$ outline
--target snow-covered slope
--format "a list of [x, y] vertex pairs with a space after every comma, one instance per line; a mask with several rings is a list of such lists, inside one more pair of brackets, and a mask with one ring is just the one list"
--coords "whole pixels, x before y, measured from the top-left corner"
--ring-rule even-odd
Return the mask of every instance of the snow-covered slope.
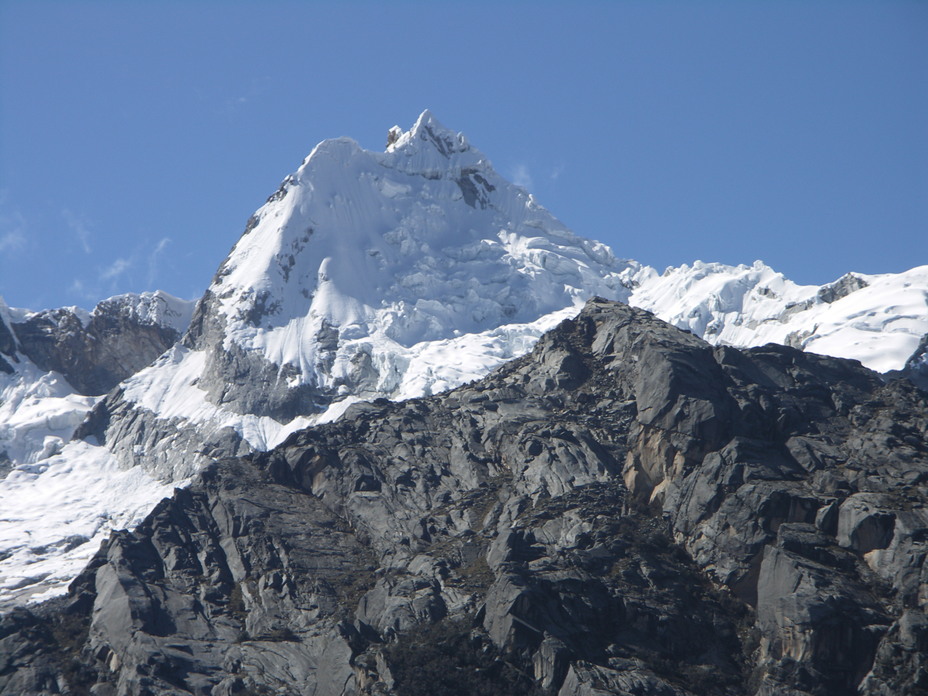
[[[268, 449], [299, 427], [338, 417], [354, 400], [378, 398], [409, 398], [444, 390], [483, 375], [505, 361], [528, 351], [535, 339], [594, 295], [627, 299], [642, 266], [616, 258], [606, 246], [576, 236], [524, 191], [498, 175], [484, 156], [459, 134], [448, 131], [426, 110], [407, 133], [394, 127], [386, 153], [368, 152], [346, 137], [322, 142], [254, 215], [200, 302], [184, 342], [124, 384], [117, 399], [107, 400], [106, 430], [92, 431], [128, 466], [141, 465], [164, 481], [187, 476], [237, 435], [251, 448]], [[194, 450], [180, 459], [177, 449]]]
[[[194, 304], [160, 292], [122, 295], [101, 302], [92, 312], [74, 308], [33, 312], [8, 307], [0, 297], [0, 560], [0, 607], [13, 600], [39, 597], [52, 588], [63, 589], [110, 531], [132, 524], [147, 513], [152, 502], [173, 488], [157, 482], [141, 470], [123, 471], [110, 451], [84, 442], [71, 442], [72, 435], [102, 396], [82, 393], [60, 371], [39, 368], [33, 359], [50, 360], [77, 376], [77, 384], [87, 383], [89, 373], [117, 380], [131, 371], [131, 366], [165, 349], [156, 339], [171, 342], [185, 330]], [[93, 370], [98, 362], [106, 363], [100, 371]]]
[[55, 454], [70, 437], [95, 402], [94, 398], [77, 394], [71, 385], [57, 372], [40, 370], [24, 355], [14, 327], [14, 318], [19, 312], [10, 309], [0, 296], [0, 476], [4, 476], [18, 464], [29, 464]]
[[[763, 264], [732, 266], [699, 262], [661, 272], [617, 257], [604, 245], [577, 237], [522, 189], [500, 178], [482, 153], [425, 111], [408, 132], [394, 127], [386, 153], [370, 152], [346, 137], [322, 142], [254, 215], [198, 305], [185, 338], [101, 399], [77, 395], [64, 378], [24, 360], [11, 331], [31, 318], [35, 345], [48, 345], [46, 333], [78, 321], [52, 312], [39, 317], [0, 308], [0, 352], [8, 356], [9, 372], [0, 364], [0, 437], [15, 454], [14, 470], [0, 485], [0, 604], [60, 590], [108, 530], [132, 523], [164, 493], [215, 457], [271, 448], [298, 428], [339, 417], [354, 401], [383, 397], [402, 399], [435, 393], [480, 377], [503, 362], [527, 352], [542, 333], [573, 313], [593, 294], [630, 302], [716, 343], [750, 346], [772, 341], [857, 360], [880, 371], [901, 369], [928, 332], [928, 266], [882, 277], [850, 274], [826, 286], [798, 286]], [[137, 312], [163, 325], [168, 314], [186, 326], [182, 307], [156, 316], [158, 303], [137, 303]], [[83, 441], [64, 443], [89, 408], [93, 411], [77, 431]], [[71, 312], [89, 327], [93, 317]]]
[[928, 333], [928, 266], [921, 266], [899, 274], [870, 275], [850, 273], [825, 286], [798, 286], [759, 261], [747, 266], [734, 267], [720, 264], [697, 262], [657, 274], [639, 274], [640, 284], [627, 300], [631, 304], [652, 311], [663, 320], [693, 332], [710, 342], [744, 347], [780, 343], [817, 353], [858, 360], [866, 366], [881, 373], [902, 369], [917, 348], [921, 337]]
[[[194, 304], [161, 292], [121, 295], [102, 301], [91, 313], [76, 307], [36, 312], [8, 307], [0, 297], [0, 406], [0, 472], [21, 463], [33, 463], [58, 451], [68, 440], [102, 393], [152, 360], [187, 329]], [[96, 390], [83, 388], [94, 383], [91, 376], [103, 384]]]
[[[464, 137], [446, 129], [426, 110], [408, 132], [393, 131], [394, 141], [385, 153], [368, 152], [346, 137], [322, 142], [257, 213], [213, 281], [193, 323], [188, 345], [208, 353], [202, 386], [212, 402], [240, 412], [272, 416], [281, 421], [320, 410], [345, 394], [394, 396], [412, 392], [404, 386], [415, 346], [494, 330], [503, 325], [527, 325], [552, 312], [580, 304], [593, 294], [626, 298], [640, 266], [616, 259], [606, 246], [576, 236], [521, 188], [504, 180]], [[234, 385], [229, 376], [240, 373], [243, 360], [262, 373], [263, 394], [256, 396], [253, 383]]]
[[[54, 503], [70, 524], [48, 524], [22, 510], [7, 517], [0, 543], [2, 575], [12, 579], [0, 591], [43, 592], [64, 582], [68, 573], [45, 574], [65, 553], [68, 567], [86, 554], [104, 520], [126, 522], [138, 513], [138, 496], [100, 496], [100, 490], [120, 489], [124, 472], [141, 464], [134, 486], [155, 496], [162, 492], [149, 473], [167, 484], [180, 481], [213, 456], [274, 446], [295, 429], [337, 416], [360, 398], [408, 398], [446, 389], [482, 376], [502, 362], [529, 351], [535, 340], [594, 294], [627, 298], [641, 266], [616, 259], [604, 245], [577, 237], [522, 189], [501, 178], [481, 153], [425, 112], [407, 133], [395, 129], [387, 153], [369, 152], [345, 138], [322, 142], [253, 217], [199, 305], [186, 339], [114, 390], [80, 430], [87, 442], [74, 444], [30, 469], [21, 466], [0, 487], [0, 500], [36, 501], [56, 481], [74, 481], [72, 494]], [[42, 542], [23, 545], [29, 532]]]
[[[321, 142], [250, 220], [243, 235], [221, 266], [198, 308], [183, 346], [126, 382], [122, 398], [154, 416], [214, 432], [229, 427], [256, 449], [271, 447], [296, 428], [338, 416], [350, 402], [367, 397], [408, 398], [443, 390], [477, 377], [529, 349], [538, 335], [595, 295], [628, 301], [713, 342], [745, 346], [773, 341], [856, 359], [880, 371], [901, 368], [928, 329], [926, 269], [886, 277], [849, 275], [825, 287], [798, 286], [763, 264], [736, 267], [698, 262], [662, 273], [616, 256], [604, 245], [575, 236], [523, 189], [504, 180], [463, 135], [447, 130], [426, 110], [408, 132], [392, 128], [386, 153], [366, 151], [346, 137]], [[126, 464], [147, 464], [162, 477], [189, 474], [189, 468], [152, 464], [151, 447], [120, 448]]]
[[129, 528], [141, 521], [155, 503], [172, 492], [182, 481], [167, 484], [157, 481], [140, 468], [123, 469], [107, 449], [79, 441], [72, 441], [51, 455], [33, 463], [16, 465], [0, 484], [0, 612], [12, 605], [38, 600], [63, 592], [113, 530]]

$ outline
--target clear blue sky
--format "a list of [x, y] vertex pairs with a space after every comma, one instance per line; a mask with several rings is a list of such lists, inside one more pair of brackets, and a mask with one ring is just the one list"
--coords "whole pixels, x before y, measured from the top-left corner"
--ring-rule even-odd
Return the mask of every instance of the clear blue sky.
[[579, 234], [608, 242], [618, 255], [662, 268], [699, 259], [741, 264], [761, 259], [800, 283], [826, 283], [847, 271], [890, 272], [928, 263], [928, 2], [475, 2], [60, 2], [0, 0], [0, 292], [10, 305], [37, 308], [75, 304], [86, 307], [114, 293], [160, 288], [182, 297], [197, 298], [255, 210], [322, 138], [349, 135], [366, 147], [382, 149], [390, 125], [409, 127], [424, 107], [481, 149], [503, 175], [526, 184], [543, 204]]

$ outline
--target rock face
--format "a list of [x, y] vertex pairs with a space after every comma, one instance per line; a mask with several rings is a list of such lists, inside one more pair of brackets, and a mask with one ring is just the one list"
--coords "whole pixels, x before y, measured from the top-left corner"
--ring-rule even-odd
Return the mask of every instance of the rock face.
[[[104, 394], [146, 366], [178, 340], [189, 322], [192, 304], [160, 292], [114, 297], [99, 303], [91, 313], [65, 308], [44, 311], [27, 315], [23, 321], [11, 323], [11, 328], [18, 342], [21, 352], [41, 370], [59, 372], [82, 395]], [[0, 328], [0, 353], [7, 343]]]
[[[102, 302], [91, 312], [70, 308], [33, 312], [8, 308], [0, 297], [0, 477], [22, 466], [18, 476], [31, 476], [48, 467], [47, 459], [57, 456], [100, 396], [142, 368], [178, 340], [187, 327], [194, 304], [160, 292], [116, 296]], [[0, 503], [8, 495], [0, 478]], [[0, 559], [5, 560], [9, 546], [0, 551]]]
[[116, 533], [62, 598], [0, 618], [0, 694], [556, 694], [566, 696], [613, 694], [902, 694], [928, 691], [928, 503], [928, 399], [907, 381], [885, 382], [858, 364], [774, 346], [743, 351], [716, 347], [626, 305], [593, 299], [579, 315], [543, 337], [532, 352], [480, 380], [438, 397], [354, 405], [341, 421], [301, 431], [270, 452], [214, 461], [191, 485], [160, 504], [137, 530]]
[[13, 372], [13, 368], [8, 361], [9, 358], [15, 360], [16, 347], [17, 347], [15, 335], [12, 329], [8, 324], [5, 305], [0, 304], [0, 371], [10, 375]]
[[928, 333], [921, 340], [916, 350], [907, 361], [905, 368], [898, 374], [908, 379], [923, 390], [928, 391]]

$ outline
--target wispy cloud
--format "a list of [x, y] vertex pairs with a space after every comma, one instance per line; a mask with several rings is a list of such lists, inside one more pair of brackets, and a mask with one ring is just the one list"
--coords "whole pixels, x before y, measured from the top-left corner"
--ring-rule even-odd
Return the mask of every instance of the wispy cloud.
[[248, 103], [248, 98], [244, 96], [240, 96], [231, 98], [225, 101], [221, 109], [222, 112], [228, 115], [234, 113]]
[[529, 190], [533, 189], [533, 180], [531, 174], [527, 165], [519, 163], [514, 167], [512, 177], [515, 184], [523, 187]]
[[90, 254], [92, 250], [90, 243], [91, 235], [90, 226], [87, 221], [68, 209], [64, 209], [61, 214], [66, 223], [77, 239], [81, 247], [86, 254]]
[[112, 280], [123, 274], [133, 266], [133, 260], [125, 258], [117, 258], [111, 265], [101, 271], [100, 276], [100, 280]]
[[556, 181], [564, 171], [564, 165], [557, 165], [552, 167], [549, 173], [549, 177], [551, 181]]
[[0, 254], [4, 254], [16, 251], [24, 247], [26, 240], [24, 236], [18, 229], [12, 230], [0, 233]]
[[68, 291], [70, 294], [75, 295], [84, 300], [95, 300], [96, 298], [94, 293], [89, 291], [83, 281], [76, 277], [69, 286]]
[[160, 264], [161, 258], [172, 240], [168, 237], [164, 237], [158, 241], [154, 249], [148, 256], [148, 270], [147, 285], [150, 289], [154, 287]]
[[254, 77], [249, 80], [247, 84], [239, 84], [239, 93], [233, 96], [224, 98], [220, 106], [220, 112], [229, 115], [234, 114], [262, 96], [271, 88], [274, 81], [272, 77], [268, 76], [262, 77]]
[[154, 242], [142, 241], [131, 253], [114, 258], [105, 265], [86, 269], [84, 273], [74, 278], [69, 287], [69, 291], [75, 296], [86, 302], [96, 302], [107, 297], [126, 292], [139, 292], [149, 289], [153, 289], [159, 273], [164, 263], [166, 253], [172, 241], [169, 237], [164, 237]]

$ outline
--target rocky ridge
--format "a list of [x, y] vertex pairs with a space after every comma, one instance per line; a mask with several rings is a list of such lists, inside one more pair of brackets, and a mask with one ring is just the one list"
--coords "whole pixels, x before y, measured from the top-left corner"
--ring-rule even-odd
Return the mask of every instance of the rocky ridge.
[[[758, 261], [751, 267], [697, 262], [661, 273], [634, 261], [617, 258], [607, 246], [576, 236], [525, 190], [506, 181], [464, 136], [445, 127], [427, 110], [408, 131], [393, 127], [384, 153], [365, 150], [348, 137], [322, 141], [254, 215], [199, 302], [182, 343], [107, 396], [76, 436], [94, 435], [126, 467], [139, 466], [162, 482], [185, 478], [214, 456], [267, 450], [301, 427], [338, 418], [354, 400], [415, 398], [458, 386], [527, 351], [540, 334], [595, 294], [639, 306], [714, 343], [743, 346], [777, 342], [816, 352], [853, 357], [878, 370], [901, 369], [928, 328], [928, 266], [885, 277], [851, 273], [825, 286], [798, 286]], [[203, 453], [199, 462], [177, 460], [177, 445]]]
[[85, 395], [102, 395], [143, 368], [180, 339], [189, 324], [193, 304], [159, 291], [152, 293], [120, 295], [100, 302], [90, 314], [74, 308], [63, 308], [26, 314], [21, 320], [11, 322], [10, 328], [15, 336], [19, 351], [40, 369], [47, 372], [54, 371], [65, 377], [78, 393]]
[[5, 458], [8, 465], [31, 464], [56, 452], [70, 437], [98, 398], [150, 363], [178, 340], [187, 329], [193, 304], [160, 292], [122, 295], [100, 302], [91, 313], [74, 307], [34, 312], [10, 309], [0, 298], [0, 462]]
[[746, 350], [714, 346], [628, 306], [597, 299], [541, 339], [532, 352], [484, 378], [438, 397], [354, 405], [339, 422], [299, 431], [270, 452], [215, 461], [186, 489], [163, 501], [137, 529], [114, 534], [63, 598], [0, 618], [0, 693], [189, 694], [286, 693], [290, 694], [549, 693], [567, 696], [603, 694], [896, 694], [928, 691], [928, 573], [925, 566], [928, 537], [928, 405], [925, 394], [903, 379], [887, 382], [858, 364], [773, 345]]
[[184, 338], [170, 345], [187, 324], [191, 308], [160, 293], [107, 301], [91, 314], [74, 309], [34, 313], [0, 308], [0, 504], [6, 511], [0, 530], [0, 609], [64, 588], [110, 530], [135, 523], [164, 493], [216, 459], [268, 451], [305, 426], [337, 419], [353, 402], [383, 398], [400, 400], [434, 394], [480, 378], [507, 360], [525, 354], [543, 332], [578, 312], [583, 301], [594, 294], [640, 306], [716, 345], [787, 344], [804, 350], [860, 359], [865, 365], [925, 383], [924, 336], [928, 334], [928, 266], [880, 276], [851, 274], [822, 287], [796, 285], [762, 263], [738, 267], [698, 262], [660, 273], [633, 261], [618, 259], [604, 245], [576, 236], [525, 191], [502, 178], [480, 151], [425, 111], [408, 131], [392, 128], [386, 152], [370, 152], [346, 138], [323, 141], [253, 216], [199, 304]]

